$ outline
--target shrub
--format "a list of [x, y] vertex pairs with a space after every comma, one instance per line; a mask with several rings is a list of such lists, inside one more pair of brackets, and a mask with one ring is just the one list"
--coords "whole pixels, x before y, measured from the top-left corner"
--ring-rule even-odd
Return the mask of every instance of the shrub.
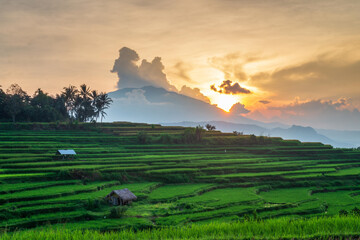
[[347, 216], [348, 215], [348, 211], [347, 211], [343, 209], [342, 208], [339, 212], [339, 215], [342, 216]]
[[187, 130], [186, 128], [183, 134], [183, 139], [184, 143], [194, 143], [196, 141], [196, 137], [195, 130], [192, 128], [188, 128]]
[[86, 202], [85, 208], [88, 210], [92, 210], [99, 209], [101, 205], [101, 201], [97, 199], [88, 199], [87, 204]]
[[137, 136], [138, 142], [142, 144], [145, 144], [149, 142], [150, 138], [146, 132], [142, 131], [140, 131]]
[[251, 135], [250, 135], [249, 139], [249, 143], [252, 144], [256, 144], [257, 143], [257, 139], [255, 135], [253, 134]]
[[119, 207], [115, 207], [111, 209], [109, 216], [109, 218], [120, 218], [124, 215], [127, 210], [127, 206], [117, 206]]
[[354, 208], [349, 212], [353, 215], [356, 216], [360, 216], [360, 209], [359, 209], [356, 207]]
[[162, 134], [159, 139], [159, 142], [165, 144], [173, 143], [172, 142], [172, 137], [168, 134]]

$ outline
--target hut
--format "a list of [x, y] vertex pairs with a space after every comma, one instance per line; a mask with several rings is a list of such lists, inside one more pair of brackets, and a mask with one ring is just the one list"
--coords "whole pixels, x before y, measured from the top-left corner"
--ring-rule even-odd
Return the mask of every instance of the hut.
[[107, 195], [106, 198], [109, 202], [115, 206], [120, 205], [126, 205], [132, 203], [132, 201], [136, 200], [137, 198], [131, 191], [126, 188], [119, 190], [114, 190]]
[[68, 150], [57, 150], [56, 155], [62, 157], [62, 159], [72, 159], [76, 156], [76, 152], [74, 150], [70, 149]]

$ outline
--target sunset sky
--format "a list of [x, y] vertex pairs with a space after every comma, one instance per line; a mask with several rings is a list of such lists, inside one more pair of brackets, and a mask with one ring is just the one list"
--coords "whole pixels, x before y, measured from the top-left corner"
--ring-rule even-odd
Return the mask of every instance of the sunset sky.
[[[110, 72], [113, 68], [115, 59], [119, 58], [119, 48], [128, 47], [139, 55], [138, 65], [144, 58], [150, 63], [155, 57], [159, 57], [157, 64], [164, 67], [165, 79], [174, 89], [188, 95], [203, 94], [213, 103], [228, 111], [237, 102], [245, 105], [243, 114], [254, 119], [267, 120], [292, 120], [294, 115], [309, 117], [320, 109], [344, 116], [360, 116], [356, 109], [360, 109], [360, 0], [320, 0], [314, 1], [298, 0], [184, 0], [180, 1], [110, 0], [103, 1], [89, 0], [65, 0], [59, 1], [37, 0], [0, 0], [0, 84], [5, 89], [12, 83], [17, 83], [31, 94], [39, 87], [52, 94], [60, 92], [64, 86], [86, 83], [93, 88], [108, 92], [121, 87], [115, 74]], [[221, 87], [225, 80], [230, 80], [230, 88], [235, 84], [245, 90], [232, 94]], [[193, 88], [199, 88], [202, 93], [197, 93]]]

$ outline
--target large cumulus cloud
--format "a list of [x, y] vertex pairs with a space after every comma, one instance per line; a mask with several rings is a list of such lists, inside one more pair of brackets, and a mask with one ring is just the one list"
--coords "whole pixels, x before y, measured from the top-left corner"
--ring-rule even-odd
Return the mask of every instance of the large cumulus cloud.
[[175, 87], [170, 84], [164, 72], [164, 66], [161, 61], [161, 57], [156, 57], [150, 62], [144, 59], [139, 67], [137, 64], [140, 58], [137, 52], [127, 47], [124, 47], [119, 50], [119, 57], [115, 61], [113, 68], [110, 72], [117, 73], [119, 79], [117, 84], [118, 88], [139, 88], [150, 85], [160, 87], [170, 91], [177, 91]]
[[185, 85], [183, 85], [179, 93], [196, 99], [209, 103], [210, 103], [210, 99], [203, 94], [201, 93], [199, 88], [192, 88]]

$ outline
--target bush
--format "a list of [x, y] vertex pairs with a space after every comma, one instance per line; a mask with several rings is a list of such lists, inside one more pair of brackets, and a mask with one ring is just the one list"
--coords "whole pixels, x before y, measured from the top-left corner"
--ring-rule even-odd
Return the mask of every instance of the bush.
[[172, 139], [172, 137], [168, 134], [162, 134], [159, 139], [159, 143], [168, 144], [173, 142]]
[[97, 199], [88, 199], [87, 204], [86, 202], [85, 208], [88, 210], [92, 210], [99, 209], [101, 205], [101, 201]]
[[137, 136], [138, 142], [142, 144], [145, 144], [151, 141], [149, 140], [151, 139], [146, 132], [142, 131], [140, 131]]
[[115, 207], [111, 209], [109, 216], [109, 218], [120, 218], [124, 215], [127, 210], [127, 206], [117, 206], [119, 207]]
[[255, 135], [253, 134], [251, 135], [250, 135], [249, 139], [249, 143], [252, 144], [256, 144], [257, 143], [257, 139]]
[[348, 211], [347, 211], [343, 209], [342, 208], [339, 212], [339, 216], [347, 216], [348, 215]]
[[196, 140], [196, 136], [195, 129], [191, 128], [188, 128], [187, 130], [186, 128], [183, 134], [183, 139], [184, 143], [194, 143]]
[[360, 216], [360, 209], [359, 209], [356, 207], [354, 208], [349, 212], [353, 215], [356, 216]]

